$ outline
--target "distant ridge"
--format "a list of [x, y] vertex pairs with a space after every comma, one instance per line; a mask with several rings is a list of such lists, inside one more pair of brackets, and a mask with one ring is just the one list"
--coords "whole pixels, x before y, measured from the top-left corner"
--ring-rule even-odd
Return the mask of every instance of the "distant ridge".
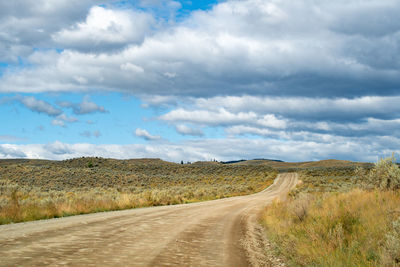
[[243, 159], [239, 160], [225, 161], [220, 162], [223, 164], [233, 164], [242, 162], [255, 161], [268, 161], [279, 162], [283, 162], [285, 161], [272, 159], [257, 158], [256, 159], [248, 160]]
[[244, 160], [221, 162], [225, 164], [242, 165], [264, 165], [279, 169], [294, 169], [301, 168], [299, 169], [306, 168], [316, 168], [320, 167], [324, 168], [329, 167], [335, 167], [368, 166], [372, 163], [355, 162], [344, 160], [340, 160], [330, 159], [317, 161], [297, 162], [285, 162], [281, 160], [259, 159], [254, 159], [252, 160]]
[[[27, 159], [0, 159], [0, 166], [11, 164], [23, 164], [39, 166], [49, 165], [71, 167], [85, 167], [89, 166], [96, 167], [102, 167], [122, 169], [128, 169], [133, 166], [145, 166], [164, 167], [181, 164], [179, 163], [170, 162], [157, 158], [118, 159], [95, 157], [81, 157], [79, 158], [68, 159], [59, 161], [55, 160]], [[286, 162], [281, 160], [257, 158], [250, 160], [244, 160], [246, 159], [227, 161], [200, 161], [192, 163], [188, 162], [183, 165], [207, 166], [215, 165], [241, 165], [262, 166], [266, 166], [282, 170], [288, 169], [292, 169], [338, 167], [372, 166], [371, 163], [342, 160], [329, 159], [317, 161], [295, 162]]]

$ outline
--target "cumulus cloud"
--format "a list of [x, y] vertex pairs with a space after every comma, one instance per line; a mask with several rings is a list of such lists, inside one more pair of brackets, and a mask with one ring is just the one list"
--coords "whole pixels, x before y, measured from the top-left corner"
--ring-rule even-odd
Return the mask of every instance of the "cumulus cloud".
[[[13, 158], [17, 157], [54, 159], [59, 160], [84, 156], [95, 156], [125, 159], [130, 158], [153, 157], [176, 162], [183, 160], [191, 161], [216, 159], [221, 160], [228, 160], [245, 158], [249, 159], [256, 158], [274, 158], [289, 161], [315, 160], [331, 158], [335, 158], [373, 162], [377, 160], [377, 156], [389, 156], [392, 152], [400, 153], [400, 140], [392, 137], [382, 137], [375, 139], [372, 144], [367, 138], [335, 138], [333, 142], [297, 141], [286, 141], [267, 139], [240, 139], [236, 138], [220, 139], [205, 139], [201, 142], [190, 140], [180, 143], [146, 144], [116, 145], [97, 145], [84, 143], [76, 144], [67, 144], [57, 141], [53, 143], [22, 145], [0, 144], [0, 158]], [[387, 150], [387, 141], [395, 145]]]
[[204, 135], [203, 131], [197, 128], [193, 128], [183, 124], [180, 124], [175, 126], [177, 132], [183, 135], [198, 136], [202, 136]]
[[178, 104], [178, 100], [176, 96], [171, 96], [173, 95], [168, 96], [156, 95], [142, 95], [141, 98], [143, 104], [141, 105], [143, 108], [154, 107], [156, 108], [161, 107], [175, 106]]
[[87, 99], [81, 103], [73, 108], [73, 111], [74, 113], [79, 115], [91, 113], [98, 112], [104, 113], [107, 112], [103, 106], [98, 106], [96, 103], [92, 102], [91, 102]]
[[[3, 71], [0, 76], [0, 92], [68, 92], [115, 91], [140, 97], [143, 101], [142, 107], [156, 109], [155, 118], [175, 128], [179, 134], [203, 138], [207, 146], [214, 146], [237, 155], [252, 149], [260, 157], [279, 157], [279, 152], [289, 160], [321, 158], [325, 155], [353, 159], [369, 159], [391, 148], [398, 151], [400, 126], [400, 52], [400, 23], [397, 18], [400, 11], [400, 2], [391, 0], [310, 1], [306, 0], [293, 1], [287, 0], [274, 1], [252, 0], [220, 2], [207, 11], [196, 11], [174, 22], [174, 13], [182, 7], [175, 1], [153, 0], [136, 1], [123, 7], [115, 5], [93, 6], [94, 1], [56, 1], [41, 0], [34, 5], [26, 4], [25, 0], [17, 0], [16, 4], [0, 3], [0, 61], [21, 63]], [[186, 156], [191, 159], [230, 158], [220, 151], [208, 152], [194, 142], [185, 144], [193, 153], [179, 144], [165, 144], [161, 149], [151, 145], [134, 147], [137, 153], [149, 155], [158, 152], [167, 159]], [[28, 147], [3, 147], [5, 158], [18, 150], [26, 157], [86, 154], [87, 145], [75, 146], [58, 143], [47, 145], [56, 152], [30, 154]], [[16, 100], [31, 110], [54, 117], [53, 124], [63, 126], [72, 119], [65, 116], [61, 110], [51, 104], [33, 97], [21, 97]], [[59, 108], [71, 108], [75, 115], [108, 111], [86, 97], [81, 103], [59, 102]], [[202, 130], [205, 126], [224, 130], [227, 140], [209, 140]], [[125, 147], [99, 146], [101, 153], [115, 155], [124, 152]], [[148, 140], [162, 139], [138, 127], [134, 134]], [[267, 147], [271, 156], [260, 155], [257, 145]], [[231, 150], [234, 142], [238, 143], [238, 150]], [[34, 151], [41, 151], [42, 146], [36, 146]], [[297, 156], [288, 156], [296, 150]], [[165, 14], [156, 8], [166, 9]]]
[[85, 22], [78, 23], [69, 29], [64, 29], [52, 35], [54, 41], [65, 47], [75, 49], [82, 51], [108, 51], [121, 48], [127, 45], [139, 44], [143, 41], [145, 36], [149, 31], [154, 21], [151, 15], [139, 11], [123, 10], [109, 9], [99, 6], [95, 6], [90, 9]]
[[136, 65], [129, 62], [125, 63], [120, 65], [121, 70], [135, 72], [140, 73], [144, 72], [144, 69], [141, 67]]
[[[23, 151], [25, 147], [21, 147], [16, 145], [5, 144], [1, 144], [0, 147], [0, 157], [3, 158], [23, 158], [30, 157]], [[33, 155], [33, 159], [35, 156], [36, 155]]]
[[[51, 35], [68, 26], [76, 22], [84, 19], [90, 6], [97, 2], [93, 0], [61, 0], [57, 1], [41, 0], [35, 1], [34, 4], [29, 0], [17, 0], [13, 1], [1, 1], [0, 6], [0, 62], [18, 62], [18, 58], [29, 55], [36, 48], [40, 47], [49, 48], [52, 44]], [[105, 3], [109, 1], [102, 1]]]
[[227, 124], [238, 123], [242, 123], [256, 120], [257, 116], [254, 112], [240, 112], [236, 114], [230, 112], [223, 108], [221, 108], [215, 111], [203, 110], [187, 110], [180, 108], [166, 113], [158, 118], [165, 121], [174, 122], [187, 122], [199, 124], [204, 125], [211, 125], [215, 126]]
[[78, 120], [77, 118], [73, 117], [68, 117], [67, 115], [63, 114], [62, 114], [58, 116], [53, 120], [52, 120], [51, 124], [55, 126], [65, 127], [66, 126], [65, 123], [72, 122], [77, 122]]
[[300, 135], [318, 138], [318, 134], [327, 134], [335, 136], [368, 136], [373, 137], [386, 135], [397, 136], [400, 129], [400, 106], [398, 105], [399, 97], [364, 97], [351, 99], [345, 98], [334, 98], [278, 97], [244, 96], [222, 96], [210, 98], [191, 98], [170, 109], [157, 118], [177, 127], [185, 122], [198, 127], [222, 127], [229, 136], [242, 135], [248, 134], [289, 140], [298, 139]]
[[232, 112], [246, 112], [253, 111], [259, 113], [273, 113], [281, 116], [299, 119], [312, 120], [347, 121], [356, 121], [368, 117], [372, 117], [384, 119], [391, 119], [400, 117], [400, 107], [398, 104], [400, 101], [400, 96], [366, 96], [355, 98], [348, 98], [338, 97], [334, 98], [320, 97], [263, 97], [246, 95], [248, 96], [223, 96], [208, 98], [198, 98], [191, 102], [191, 105], [201, 109], [214, 110], [222, 107]]
[[187, 110], [180, 108], [167, 113], [159, 117], [159, 119], [173, 123], [186, 122], [203, 126], [223, 126], [239, 124], [243, 124], [256, 125], [264, 127], [275, 128], [286, 128], [286, 121], [278, 118], [272, 114], [267, 114], [260, 116], [252, 111], [246, 112], [240, 112], [234, 113], [230, 112], [223, 108], [220, 108], [216, 110]]
[[54, 126], [66, 127], [65, 126], [65, 122], [61, 120], [57, 119], [53, 119], [55, 120], [52, 120], [51, 124]]
[[136, 136], [144, 139], [150, 141], [160, 140], [161, 138], [161, 136], [155, 135], [151, 135], [147, 130], [139, 128], [138, 127], [135, 131], [135, 134]]
[[230, 135], [236, 136], [241, 135], [251, 134], [254, 135], [262, 136], [267, 137], [265, 136], [280, 138], [278, 137], [282, 138], [286, 137], [284, 132], [279, 132], [275, 131], [265, 128], [259, 128], [250, 126], [240, 125], [236, 125], [228, 127], [227, 127], [225, 131]]
[[23, 97], [21, 96], [14, 99], [22, 104], [27, 108], [33, 111], [38, 113], [42, 113], [46, 114], [50, 116], [56, 116], [61, 114], [63, 110], [56, 108], [49, 103], [45, 101], [37, 99], [34, 97], [27, 97], [29, 96]]
[[[249, 0], [245, 1], [229, 1], [218, 4], [208, 11], [196, 11], [178, 23], [155, 28], [153, 32], [139, 43], [126, 37], [125, 30], [112, 30], [111, 37], [98, 36], [99, 29], [93, 30], [96, 34], [86, 34], [87, 38], [100, 38], [99, 47], [104, 45], [102, 52], [85, 53], [85, 49], [92, 49], [92, 42], [84, 42], [78, 52], [70, 50], [67, 43], [64, 51], [56, 55], [50, 51], [37, 51], [26, 60], [35, 68], [21, 68], [16, 71], [5, 73], [1, 79], [0, 91], [40, 92], [47, 91], [88, 90], [92, 89], [130, 92], [138, 95], [145, 94], [199, 96], [255, 94], [280, 96], [339, 97], [351, 98], [372, 95], [397, 95], [400, 83], [398, 43], [400, 26], [396, 15], [400, 9], [400, 3], [390, 0], [352, 1], [313, 1], [276, 1]], [[80, 36], [81, 32], [88, 31], [94, 11], [109, 14], [129, 11], [97, 6], [89, 12], [84, 23], [78, 22], [73, 29], [62, 29], [59, 36]], [[107, 46], [107, 39], [130, 43], [117, 52]], [[372, 17], [383, 24], [375, 23], [372, 32], [367, 33], [371, 26], [369, 20], [347, 18], [359, 18]], [[48, 59], [37, 62], [34, 58]], [[113, 24], [107, 18], [105, 23]]]
[[66, 101], [64, 101], [58, 102], [58, 105], [62, 107], [71, 108], [73, 109], [73, 113], [77, 115], [82, 115], [92, 113], [101, 112], [99, 113], [104, 113], [109, 112], [102, 106], [97, 105], [95, 102], [90, 101], [90, 97], [86, 95], [81, 103], [73, 103]]

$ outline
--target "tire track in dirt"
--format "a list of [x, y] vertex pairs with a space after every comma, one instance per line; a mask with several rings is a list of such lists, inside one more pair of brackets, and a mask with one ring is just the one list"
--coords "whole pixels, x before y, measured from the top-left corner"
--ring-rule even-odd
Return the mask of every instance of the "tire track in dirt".
[[264, 207], [278, 197], [284, 198], [297, 183], [297, 173], [285, 173], [278, 176], [270, 187], [259, 193], [251, 195], [183, 205], [157, 207], [91, 214], [50, 220], [0, 226], [0, 266], [64, 265], [75, 266], [119, 266], [124, 265], [135, 266], [265, 266], [270, 260], [265, 257], [263, 236], [257, 222], [257, 214]]

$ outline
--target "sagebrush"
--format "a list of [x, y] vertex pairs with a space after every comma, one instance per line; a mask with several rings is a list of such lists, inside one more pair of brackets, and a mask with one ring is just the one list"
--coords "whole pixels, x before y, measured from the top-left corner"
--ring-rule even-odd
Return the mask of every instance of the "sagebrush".
[[396, 163], [396, 159], [393, 154], [391, 157], [383, 158], [378, 161], [372, 169], [368, 171], [361, 167], [357, 168], [355, 173], [356, 181], [366, 189], [376, 188], [382, 190], [400, 190], [400, 168]]
[[284, 258], [289, 266], [400, 266], [400, 171], [393, 156], [379, 160], [375, 165], [367, 164], [359, 164], [351, 166], [329, 167], [316, 167], [298, 170], [301, 182], [290, 194], [288, 202], [276, 203], [266, 208], [262, 220], [269, 238], [275, 246], [275, 252]]
[[120, 160], [97, 158], [81, 158], [61, 161], [25, 160], [0, 160], [0, 224], [33, 220], [110, 210], [115, 210], [149, 206], [168, 205], [215, 199], [252, 193], [259, 191], [271, 184], [278, 172], [267, 166], [246, 166], [226, 165], [215, 163], [189, 164], [177, 164], [154, 159]]

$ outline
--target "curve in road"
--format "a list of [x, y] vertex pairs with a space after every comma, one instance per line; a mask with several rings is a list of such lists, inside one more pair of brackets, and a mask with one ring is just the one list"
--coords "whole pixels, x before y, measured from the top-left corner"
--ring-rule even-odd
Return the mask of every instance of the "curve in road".
[[265, 190], [256, 194], [197, 203], [180, 205], [145, 208], [75, 216], [71, 217], [0, 226], [0, 266], [60, 265], [81, 266], [177, 266], [265, 266], [268, 261], [264, 252], [262, 231], [256, 220], [258, 212], [277, 198], [285, 198], [288, 192], [297, 184], [298, 176], [294, 173], [279, 174], [273, 184]]

